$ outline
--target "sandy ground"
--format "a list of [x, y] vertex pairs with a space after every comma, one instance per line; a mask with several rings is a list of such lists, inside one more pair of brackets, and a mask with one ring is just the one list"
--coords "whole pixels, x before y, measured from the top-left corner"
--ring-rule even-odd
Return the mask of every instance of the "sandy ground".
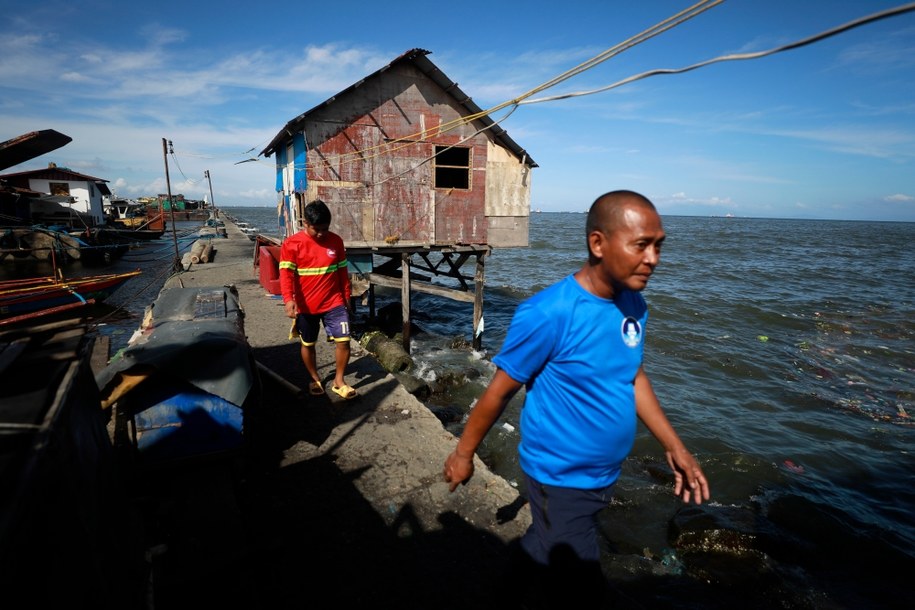
[[[519, 583], [505, 577], [509, 555], [530, 521], [528, 508], [513, 487], [478, 462], [475, 478], [452, 494], [442, 479], [442, 463], [457, 441], [437, 419], [355, 342], [346, 381], [359, 392], [356, 399], [345, 401], [330, 393], [315, 397], [295, 390], [306, 387], [307, 375], [300, 360], [298, 344], [288, 340], [289, 319], [284, 316], [281, 299], [268, 294], [258, 282], [254, 265], [254, 243], [227, 221], [228, 239], [214, 239], [216, 251], [210, 262], [196, 265], [171, 279], [167, 286], [204, 287], [235, 285], [245, 314], [245, 331], [255, 359], [262, 365], [262, 416], [251, 450], [243, 459], [196, 465], [190, 464], [144, 481], [142, 498], [131, 510], [143, 516], [148, 574], [137, 575], [152, 582], [136, 605], [160, 608], [189, 607], [300, 608], [331, 604], [343, 607], [398, 608], [506, 607]], [[319, 371], [329, 385], [333, 376], [333, 346], [322, 341], [318, 348]]]

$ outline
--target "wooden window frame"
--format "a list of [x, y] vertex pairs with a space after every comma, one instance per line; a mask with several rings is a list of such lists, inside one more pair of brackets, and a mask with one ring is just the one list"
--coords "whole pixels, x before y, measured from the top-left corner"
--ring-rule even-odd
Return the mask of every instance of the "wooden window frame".
[[[472, 183], [473, 151], [472, 147], [446, 146], [436, 146], [433, 166], [434, 188], [445, 189], [472, 190]], [[464, 161], [464, 155], [466, 155], [466, 165]]]
[[49, 180], [48, 187], [50, 195], [65, 196], [71, 196], [69, 183], [65, 182], [50, 182]]

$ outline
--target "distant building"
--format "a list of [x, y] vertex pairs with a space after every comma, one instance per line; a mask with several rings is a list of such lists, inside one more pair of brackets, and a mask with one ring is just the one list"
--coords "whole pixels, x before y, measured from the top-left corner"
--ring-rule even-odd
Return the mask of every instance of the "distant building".
[[104, 214], [103, 199], [111, 195], [106, 180], [83, 174], [50, 164], [47, 168], [16, 173], [0, 175], [0, 177], [8, 186], [41, 194], [45, 196], [32, 199], [30, 205], [31, 221], [45, 221], [49, 220], [70, 222], [76, 215], [86, 226], [104, 225]]
[[[176, 194], [171, 196], [171, 200], [174, 204], [174, 209], [177, 211], [184, 211], [187, 207], [185, 199], [183, 194]], [[156, 205], [160, 205], [163, 211], [170, 211], [172, 208], [172, 204], [170, 203], [168, 194], [158, 194], [156, 200]]]
[[343, 237], [348, 247], [478, 244], [490, 247], [528, 246], [532, 168], [538, 166], [515, 141], [427, 58], [429, 51], [414, 49], [317, 106], [289, 121], [259, 155], [276, 157], [276, 189], [279, 194], [280, 225], [289, 235], [299, 230], [302, 209], [310, 200], [323, 199], [333, 212], [333, 230]]

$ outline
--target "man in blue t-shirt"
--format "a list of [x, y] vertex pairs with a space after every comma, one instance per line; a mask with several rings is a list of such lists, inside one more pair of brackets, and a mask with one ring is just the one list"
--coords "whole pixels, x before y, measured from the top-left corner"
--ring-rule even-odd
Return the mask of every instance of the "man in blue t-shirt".
[[445, 460], [444, 476], [452, 491], [473, 475], [473, 454], [514, 394], [524, 385], [527, 391], [522, 412], [519, 451], [533, 522], [520, 544], [536, 565], [554, 568], [552, 576], [582, 578], [582, 565], [599, 572], [595, 514], [607, 505], [622, 464], [634, 442], [638, 417], [665, 449], [667, 460], [674, 474], [674, 494], [698, 504], [709, 498], [709, 485], [696, 459], [689, 453], [665, 415], [642, 366], [647, 307], [641, 293], [657, 265], [665, 235], [659, 215], [649, 199], [630, 191], [614, 191], [597, 198], [588, 212], [586, 231], [589, 259], [580, 270], [526, 300], [517, 309], [500, 353], [493, 360], [498, 370], [470, 414], [455, 451]]

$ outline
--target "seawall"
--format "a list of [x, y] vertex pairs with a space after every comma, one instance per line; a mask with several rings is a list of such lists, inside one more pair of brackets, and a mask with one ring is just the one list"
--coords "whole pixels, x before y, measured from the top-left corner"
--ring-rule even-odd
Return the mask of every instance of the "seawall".
[[[310, 396], [297, 342], [288, 340], [290, 320], [285, 316], [281, 299], [267, 293], [257, 280], [253, 242], [226, 218], [227, 238], [213, 238], [213, 258], [172, 277], [165, 286], [206, 287], [235, 286], [240, 297], [247, 340], [260, 367], [263, 386], [262, 421], [254, 436], [253, 452], [238, 465], [216, 476], [224, 485], [205, 479], [211, 474], [188, 473], [185, 483], [174, 483], [174, 493], [199, 499], [175, 517], [196, 543], [172, 546], [172, 566], [187, 566], [185, 573], [176, 567], [161, 577], [160, 598], [255, 608], [305, 607], [316, 600], [331, 597], [344, 606], [417, 608], [488, 607], [517, 584], [502, 579], [512, 544], [528, 528], [529, 511], [516, 490], [477, 459], [475, 477], [452, 494], [442, 477], [443, 461], [457, 442], [437, 418], [354, 340], [346, 380], [359, 394], [347, 402], [328, 391], [322, 396]], [[319, 371], [328, 388], [333, 378], [334, 346], [321, 340], [317, 347]]]

